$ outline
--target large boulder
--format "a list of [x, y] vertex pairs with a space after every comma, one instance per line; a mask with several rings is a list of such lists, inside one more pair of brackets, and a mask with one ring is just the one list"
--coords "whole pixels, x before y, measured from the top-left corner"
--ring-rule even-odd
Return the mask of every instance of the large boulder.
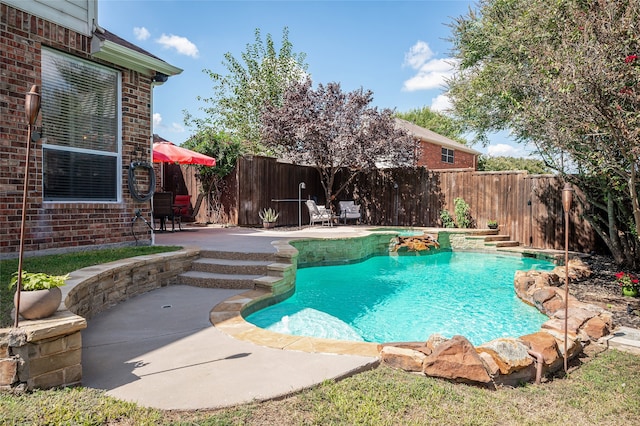
[[545, 371], [554, 370], [560, 366], [563, 362], [563, 359], [560, 353], [556, 339], [551, 334], [540, 331], [538, 332], [522, 336], [518, 339], [522, 341], [531, 351], [542, 354], [544, 361]]
[[432, 354], [425, 359], [423, 365], [423, 373], [429, 376], [442, 378], [458, 382], [481, 384], [487, 384], [491, 382], [491, 378], [485, 368], [482, 360], [471, 343], [464, 336], [454, 336], [453, 338], [439, 344], [435, 349]]
[[483, 352], [487, 353], [493, 357], [499, 367], [501, 375], [507, 375], [525, 368], [533, 364], [533, 360], [529, 355], [527, 346], [514, 338], [499, 338], [483, 344], [476, 348], [477, 352]]

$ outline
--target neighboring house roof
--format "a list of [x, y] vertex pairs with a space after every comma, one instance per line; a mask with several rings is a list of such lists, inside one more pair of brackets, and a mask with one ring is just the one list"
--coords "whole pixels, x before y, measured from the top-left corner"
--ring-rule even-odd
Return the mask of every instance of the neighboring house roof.
[[168, 63], [154, 55], [135, 45], [125, 40], [103, 28], [97, 27], [93, 34], [91, 42], [91, 52], [92, 56], [96, 57], [150, 76], [154, 76], [154, 80], [158, 83], [163, 83], [170, 76], [180, 74], [183, 70]]
[[469, 153], [476, 155], [481, 155], [481, 152], [477, 151], [462, 144], [432, 131], [407, 121], [399, 118], [395, 118], [397, 126], [403, 129], [413, 136], [421, 141], [441, 146], [446, 148]]

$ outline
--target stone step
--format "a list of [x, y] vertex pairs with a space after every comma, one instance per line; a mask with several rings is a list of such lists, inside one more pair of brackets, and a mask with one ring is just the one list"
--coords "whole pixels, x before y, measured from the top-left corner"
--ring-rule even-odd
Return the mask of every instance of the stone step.
[[179, 275], [178, 278], [181, 284], [189, 285], [198, 287], [211, 288], [244, 289], [254, 289], [255, 285], [254, 281], [262, 276], [261, 275], [249, 274], [225, 274], [197, 271], [191, 270]]
[[520, 245], [519, 241], [499, 241], [495, 243], [495, 247], [497, 248], [510, 247], [516, 247]]
[[274, 261], [270, 260], [241, 260], [229, 259], [207, 258], [201, 258], [196, 260], [192, 264], [192, 270], [197, 271], [224, 274], [235, 274], [258, 275], [267, 275], [268, 271], [268, 266]]
[[256, 279], [255, 283], [254, 283], [256, 288], [270, 289], [275, 285], [282, 281], [282, 277], [272, 276], [264, 276]]
[[210, 258], [217, 259], [238, 260], [263, 261], [275, 261], [276, 259], [275, 253], [257, 252], [244, 252], [222, 251], [207, 250], [203, 250], [199, 253], [201, 258]]
[[500, 235], [493, 235], [484, 237], [484, 241], [487, 242], [506, 241], [510, 241], [510, 236], [508, 235], [502, 235], [498, 234]]

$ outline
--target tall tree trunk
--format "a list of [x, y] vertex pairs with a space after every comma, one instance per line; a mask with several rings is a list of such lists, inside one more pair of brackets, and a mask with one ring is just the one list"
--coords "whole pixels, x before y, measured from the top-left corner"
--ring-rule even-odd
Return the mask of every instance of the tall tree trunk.
[[618, 229], [616, 225], [615, 204], [611, 192], [606, 192], [607, 208], [608, 229], [609, 243], [608, 245], [616, 263], [621, 264], [625, 263], [625, 258], [618, 234]]
[[635, 233], [637, 239], [640, 234], [640, 204], [638, 199], [637, 186], [637, 161], [631, 163], [631, 172], [629, 178], [628, 183], [633, 215], [635, 224]]

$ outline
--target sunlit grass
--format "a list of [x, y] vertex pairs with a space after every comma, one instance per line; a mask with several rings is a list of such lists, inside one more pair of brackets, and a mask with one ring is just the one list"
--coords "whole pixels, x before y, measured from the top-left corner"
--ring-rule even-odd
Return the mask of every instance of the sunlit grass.
[[31, 424], [36, 425], [69, 424], [97, 425], [104, 424], [133, 425], [159, 424], [204, 425], [298, 425], [303, 424], [326, 425], [414, 425], [437, 424], [492, 425], [603, 425], [636, 424], [640, 416], [640, 357], [609, 349], [564, 377], [543, 384], [493, 390], [457, 384], [382, 367], [337, 382], [327, 381], [314, 388], [282, 400], [250, 404], [214, 411], [164, 411], [145, 408], [105, 396], [101, 391], [84, 388], [35, 392], [23, 395], [0, 394], [0, 417], [2, 424]]

